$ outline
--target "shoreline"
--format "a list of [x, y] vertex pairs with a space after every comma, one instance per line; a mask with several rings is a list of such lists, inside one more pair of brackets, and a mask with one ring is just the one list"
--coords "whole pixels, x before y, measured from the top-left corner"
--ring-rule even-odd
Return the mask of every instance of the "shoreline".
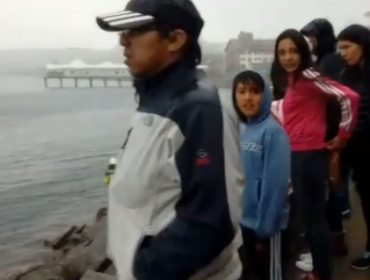
[[[48, 250], [44, 256], [44, 260], [40, 264], [28, 266], [26, 269], [20, 269], [7, 275], [0, 275], [0, 280], [106, 280], [115, 280], [116, 271], [106, 254], [107, 232], [107, 207], [99, 209], [95, 216], [95, 222], [89, 225], [85, 224], [71, 226], [65, 231], [53, 240], [44, 240], [44, 245]], [[347, 240], [350, 251], [348, 257], [334, 257], [334, 278], [340, 280], [368, 280], [370, 275], [370, 270], [364, 271], [356, 271], [350, 268], [349, 264], [351, 260], [361, 254], [365, 241], [365, 228], [361, 211], [359, 198], [351, 186], [352, 208], [352, 218], [344, 223], [347, 230]], [[295, 277], [301, 275], [292, 264], [289, 268], [291, 276]]]
[[29, 266], [23, 269], [16, 270], [1, 277], [5, 277], [5, 280], [46, 280], [50, 279], [67, 280], [114, 280], [116, 274], [112, 263], [106, 254], [107, 230], [107, 208], [103, 207], [98, 210], [95, 216], [95, 222], [90, 225], [85, 224], [79, 225], [73, 225], [53, 240], [44, 240], [43, 244], [47, 249], [42, 261], [38, 264]]

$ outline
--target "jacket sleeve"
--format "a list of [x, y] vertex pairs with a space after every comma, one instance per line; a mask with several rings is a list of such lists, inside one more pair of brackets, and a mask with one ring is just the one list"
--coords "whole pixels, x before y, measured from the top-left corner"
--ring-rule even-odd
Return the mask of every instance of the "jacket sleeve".
[[360, 96], [359, 95], [347, 87], [338, 83], [333, 80], [324, 78], [317, 72], [311, 69], [306, 69], [308, 70], [303, 71], [303, 75], [308, 79], [312, 80], [314, 85], [318, 90], [322, 94], [326, 95], [331, 98], [335, 98], [340, 105], [341, 113], [341, 121], [339, 127], [339, 131], [338, 136], [344, 139], [349, 139], [354, 128], [357, 120], [357, 116]]
[[322, 73], [331, 79], [335, 80], [333, 81], [338, 81], [340, 78], [340, 74], [343, 70], [345, 66], [345, 62], [344, 61], [340, 56], [339, 54], [329, 54], [325, 56], [324, 57], [320, 64], [320, 69]]
[[264, 153], [263, 160], [264, 164], [263, 169], [263, 174], [260, 192], [260, 201], [258, 207], [258, 221], [256, 233], [261, 238], [265, 238], [273, 236], [280, 229], [278, 228], [281, 219], [288, 206], [288, 184], [290, 176], [290, 146], [288, 138], [284, 131], [281, 127], [276, 127], [272, 132], [265, 136], [264, 145]]
[[[203, 104], [190, 104], [181, 110], [176, 121], [185, 139], [183, 144], [176, 154], [176, 165], [180, 175], [181, 181], [182, 194], [175, 208], [176, 212], [176, 217], [168, 227], [152, 238], [149, 246], [138, 253], [134, 264], [134, 274], [137, 280], [187, 280], [198, 271], [205, 267], [223, 251], [234, 239], [238, 226], [239, 218], [230, 207], [238, 210], [240, 206], [239, 201], [228, 202], [233, 196], [232, 191], [237, 189], [237, 184], [228, 182], [226, 171], [229, 168], [234, 175], [240, 163], [237, 141], [237, 127], [230, 129], [230, 125], [220, 106], [205, 103]], [[234, 198], [239, 198], [234, 192]], [[239, 184], [243, 186], [242, 179]]]
[[283, 99], [278, 100], [274, 101], [273, 101], [271, 105], [271, 109], [270, 111], [272, 115], [273, 119], [275, 119], [281, 126], [283, 123], [283, 107], [282, 109], [283, 103]]

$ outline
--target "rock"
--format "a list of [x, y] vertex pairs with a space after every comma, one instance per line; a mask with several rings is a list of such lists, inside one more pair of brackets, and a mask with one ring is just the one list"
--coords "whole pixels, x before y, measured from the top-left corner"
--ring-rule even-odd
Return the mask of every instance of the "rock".
[[117, 279], [113, 276], [105, 274], [98, 273], [93, 271], [86, 271], [82, 278], [79, 280], [115, 280]]
[[[112, 273], [107, 273], [107, 270], [111, 268], [113, 265], [113, 263], [109, 258], [105, 258], [95, 270], [97, 272], [104, 272], [108, 274], [110, 274]], [[116, 273], [113, 274], [114, 276]]]
[[[45, 256], [43, 264], [35, 267], [31, 267], [12, 276], [12, 278], [5, 278], [8, 280], [77, 280], [81, 279], [101, 280], [107, 280], [114, 279], [114, 267], [111, 260], [106, 256], [107, 227], [106, 210], [102, 209], [97, 214], [97, 222], [90, 226], [83, 225], [79, 227], [73, 226], [61, 236], [57, 238], [54, 242], [44, 241], [44, 244], [53, 249]], [[109, 271], [109, 274], [100, 274]]]
[[108, 207], [102, 207], [104, 208], [100, 208], [97, 213], [96, 216], [96, 220], [97, 222], [101, 219], [107, 216], [108, 209], [106, 208]]
[[[51, 243], [51, 247], [55, 250], [58, 250], [64, 247], [67, 243], [69, 238], [76, 232], [77, 228], [76, 226], [72, 226], [72, 227], [54, 241]], [[48, 243], [44, 242], [45, 245]]]
[[79, 234], [83, 233], [83, 232], [86, 228], [86, 224], [83, 225], [79, 228], [77, 229], [75, 233]]
[[68, 280], [71, 278], [65, 278], [64, 275], [63, 271], [63, 267], [57, 266], [55, 267], [41, 267], [31, 271], [23, 275], [22, 275], [18, 278], [15, 280]]
[[117, 272], [115, 267], [113, 263], [112, 263], [104, 273], [115, 276], [116, 274], [117, 276]]
[[66, 247], [69, 249], [72, 246], [76, 246], [82, 243], [89, 241], [89, 239], [88, 237], [81, 234], [77, 234], [70, 237], [70, 238], [65, 246]]
[[83, 225], [79, 227], [73, 226], [75, 227], [72, 227], [61, 236], [57, 238], [53, 241], [48, 240], [44, 240], [44, 246], [49, 247], [50, 247], [54, 250], [59, 250], [61, 249], [66, 250], [70, 250], [71, 247], [74, 247], [80, 244], [88, 242], [90, 239], [87, 235], [86, 231], [85, 231], [88, 227], [85, 225]]
[[53, 246], [53, 242], [49, 240], [43, 240], [43, 243], [45, 247], [52, 247]]
[[33, 265], [25, 268], [23, 268], [16, 272], [13, 272], [10, 274], [3, 275], [3, 278], [4, 276], [6, 280], [17, 280], [21, 277], [41, 267], [43, 265]]
[[[106, 253], [107, 249], [107, 219], [102, 219], [91, 227], [89, 231], [89, 236], [92, 240], [91, 244], [84, 248], [88, 249], [89, 257], [89, 262], [95, 271], [106, 261], [107, 255]], [[103, 272], [105, 271], [100, 271]]]

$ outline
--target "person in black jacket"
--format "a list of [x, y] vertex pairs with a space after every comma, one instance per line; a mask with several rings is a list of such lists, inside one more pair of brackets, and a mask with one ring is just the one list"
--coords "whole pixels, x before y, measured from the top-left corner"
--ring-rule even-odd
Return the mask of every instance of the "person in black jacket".
[[[345, 63], [341, 56], [336, 52], [336, 38], [332, 24], [326, 19], [319, 18], [311, 21], [301, 29], [301, 33], [305, 36], [309, 38], [313, 48], [312, 50], [313, 54], [316, 58], [316, 64], [321, 72], [332, 79], [338, 81], [341, 73], [345, 66]], [[346, 186], [346, 177], [341, 180], [328, 180], [331, 184], [331, 189], [329, 194], [329, 198], [327, 206], [329, 228], [331, 232], [334, 252], [339, 255], [345, 255], [348, 253], [348, 249], [345, 243], [343, 226], [342, 221], [342, 215], [343, 205], [348, 205], [341, 199], [339, 189], [345, 189], [349, 186]], [[327, 109], [327, 126], [326, 141], [329, 141], [337, 135], [341, 118], [339, 105], [337, 101], [335, 100], [329, 102]], [[338, 168], [339, 164], [335, 163], [334, 168]], [[336, 156], [334, 153], [332, 157]]]
[[343, 60], [336, 52], [336, 38], [332, 24], [327, 20], [322, 18], [318, 18], [311, 21], [301, 29], [301, 33], [305, 36], [309, 38], [313, 47], [313, 53], [316, 58], [316, 63], [319, 67], [321, 72], [329, 77], [334, 80], [338, 80], [341, 72], [345, 65]]
[[367, 242], [365, 254], [351, 263], [352, 268], [362, 270], [370, 268], [370, 178], [368, 172], [368, 167], [366, 164], [370, 157], [370, 56], [370, 30], [362, 25], [350, 25], [338, 34], [338, 45], [340, 53], [346, 62], [346, 66], [341, 75], [340, 79], [343, 84], [354, 90], [359, 94], [361, 98], [359, 108], [357, 124], [352, 137], [347, 144], [342, 154], [343, 173], [347, 172], [351, 168], [353, 172], [353, 179], [360, 198], [367, 231]]

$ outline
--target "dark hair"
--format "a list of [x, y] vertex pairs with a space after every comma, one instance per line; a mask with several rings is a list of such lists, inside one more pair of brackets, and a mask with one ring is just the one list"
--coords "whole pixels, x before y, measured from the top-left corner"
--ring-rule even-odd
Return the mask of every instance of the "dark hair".
[[[198, 41], [190, 36], [188, 33], [188, 38], [186, 43], [185, 44], [182, 48], [181, 52], [181, 56], [184, 61], [189, 67], [194, 68], [201, 63], [202, 57], [202, 53], [200, 45]], [[165, 28], [161, 27], [158, 31], [161, 36], [165, 38], [169, 38], [168, 37], [173, 30], [173, 28]]]
[[[338, 41], [349, 41], [357, 44], [361, 46], [363, 50], [363, 67], [361, 68], [359, 64], [352, 66], [347, 65], [345, 69], [344, 69], [342, 73], [341, 78], [344, 83], [350, 82], [352, 80], [356, 80], [363, 76], [361, 73], [362, 72], [367, 74], [364, 76], [370, 75], [370, 30], [364, 26], [358, 24], [354, 24], [347, 27], [339, 33], [338, 37]], [[370, 81], [366, 80], [367, 87], [370, 89]]]
[[301, 58], [301, 62], [297, 70], [296, 75], [297, 80], [302, 71], [308, 68], [313, 67], [314, 64], [311, 56], [311, 52], [308, 44], [304, 37], [298, 30], [292, 29], [287, 29], [280, 34], [277, 38], [275, 43], [274, 56], [274, 60], [272, 64], [270, 75], [271, 80], [274, 87], [274, 91], [279, 89], [279, 85], [287, 85], [287, 74], [285, 70], [281, 65], [278, 56], [278, 46], [280, 42], [285, 39], [289, 39], [293, 41], [297, 48], [297, 50]]
[[247, 122], [247, 118], [246, 117], [240, 110], [237, 105], [236, 100], [236, 91], [238, 84], [242, 83], [243, 84], [250, 85], [255, 87], [262, 92], [264, 91], [266, 85], [262, 77], [259, 73], [250, 70], [246, 70], [246, 71], [241, 72], [234, 77], [232, 87], [232, 100], [233, 106], [239, 118], [242, 122]]
[[182, 54], [184, 59], [191, 68], [195, 67], [201, 63], [202, 59], [202, 54], [201, 47], [198, 41], [194, 41], [193, 39], [189, 39], [187, 43], [185, 45], [183, 49], [183, 53]]
[[273, 88], [272, 92], [274, 101], [275, 100], [279, 100], [284, 98], [288, 82], [285, 73], [284, 75], [280, 74], [280, 73], [277, 68], [276, 61], [274, 61], [271, 66], [271, 78], [270, 76], [272, 86]]
[[347, 27], [339, 33], [338, 37], [338, 41], [349, 41], [355, 43], [359, 45], [363, 48], [363, 58], [366, 60], [370, 60], [370, 30], [366, 27], [358, 24], [354, 24]]
[[173, 5], [173, 1], [168, 1], [169, 5], [164, 5], [156, 12], [155, 17], [158, 18], [156, 25], [159, 32], [163, 37], [168, 37], [170, 33], [177, 29], [183, 30], [187, 35], [188, 39], [182, 49], [181, 56], [190, 67], [195, 67], [201, 63], [202, 57], [201, 48], [198, 39], [203, 28], [204, 22], [194, 4], [190, 0], [187, 7], [193, 12], [190, 12], [181, 5]]

